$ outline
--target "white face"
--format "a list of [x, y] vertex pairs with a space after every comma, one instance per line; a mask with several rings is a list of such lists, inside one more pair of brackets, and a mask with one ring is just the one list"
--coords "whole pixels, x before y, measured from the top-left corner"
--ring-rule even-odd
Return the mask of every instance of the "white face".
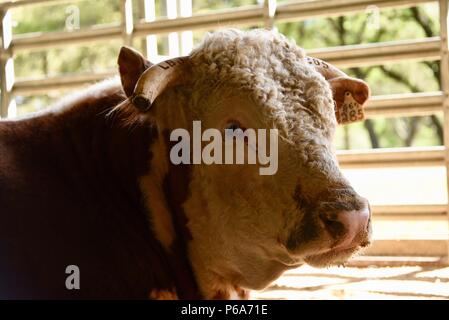
[[[199, 165], [192, 167], [191, 196], [184, 205], [193, 239], [190, 245], [190, 252], [198, 273], [206, 270], [231, 283], [248, 289], [262, 289], [279, 276], [282, 272], [305, 262], [318, 266], [344, 262], [359, 246], [368, 244], [368, 230], [357, 239], [357, 244], [340, 252], [331, 248], [335, 242], [335, 233], [323, 224], [320, 213], [338, 208], [348, 211], [356, 211], [366, 204], [352, 189], [340, 173], [331, 144], [333, 128], [325, 126], [336, 121], [320, 121], [326, 114], [318, 116], [302, 111], [298, 118], [295, 135], [300, 144], [279, 138], [278, 171], [273, 175], [259, 175], [259, 165]], [[220, 97], [213, 107], [208, 109], [207, 115], [200, 115], [203, 128], [215, 128], [221, 130], [238, 125], [245, 129], [269, 129], [272, 121], [263, 114], [261, 107], [243, 95]], [[334, 225], [338, 230], [338, 221]]]
[[[329, 84], [317, 70], [304, 62], [304, 54], [294, 45], [271, 33], [255, 32], [247, 37], [230, 30], [224, 38], [218, 33], [209, 39], [189, 57], [191, 64], [170, 63], [159, 68], [151, 68], [143, 74], [146, 64], [143, 57], [130, 50], [122, 50], [119, 60], [122, 84], [129, 97], [119, 109], [131, 123], [149, 120], [157, 125], [160, 137], [179, 129], [192, 137], [193, 120], [201, 120], [202, 131], [213, 128], [222, 132], [228, 128], [255, 129], [279, 129], [277, 166], [274, 175], [261, 175], [260, 166], [252, 164], [242, 165], [205, 164], [171, 168], [166, 158], [169, 142], [162, 138], [154, 146], [150, 175], [143, 180], [142, 185], [157, 237], [165, 247], [169, 248], [175, 237], [168, 200], [160, 184], [167, 177], [183, 178], [182, 184], [175, 180], [167, 185], [174, 186], [177, 209], [187, 216], [188, 226], [192, 239], [188, 245], [190, 259], [200, 287], [206, 297], [214, 297], [214, 290], [227, 285], [260, 290], [286, 270], [304, 263], [320, 266], [344, 262], [359, 248], [369, 244], [370, 224], [370, 210], [366, 200], [357, 195], [340, 173], [331, 143], [336, 124], [333, 103], [335, 98]], [[254, 102], [250, 95], [266, 104]], [[179, 86], [170, 91], [170, 84]], [[339, 88], [344, 93], [348, 86]], [[186, 169], [189, 174], [177, 172]], [[369, 90], [365, 87], [366, 98]]]

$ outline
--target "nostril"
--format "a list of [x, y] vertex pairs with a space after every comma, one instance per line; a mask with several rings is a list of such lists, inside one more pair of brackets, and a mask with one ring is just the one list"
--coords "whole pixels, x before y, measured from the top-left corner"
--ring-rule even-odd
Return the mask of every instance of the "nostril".
[[324, 212], [319, 215], [321, 221], [324, 228], [335, 241], [335, 248], [349, 247], [353, 246], [367, 246], [368, 244], [362, 244], [366, 236], [369, 232], [370, 218], [370, 211], [369, 206], [365, 206], [362, 210], [348, 210]]
[[341, 236], [345, 233], [345, 228], [344, 224], [340, 221], [339, 220], [337, 216], [333, 214], [321, 213], [319, 216], [325, 228], [330, 234], [332, 237], [337, 238]]

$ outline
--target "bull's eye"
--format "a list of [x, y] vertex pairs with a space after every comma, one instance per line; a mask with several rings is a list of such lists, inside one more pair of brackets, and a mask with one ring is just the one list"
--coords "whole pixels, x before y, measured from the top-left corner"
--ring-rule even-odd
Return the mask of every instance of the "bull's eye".
[[235, 120], [232, 120], [227, 122], [224, 132], [225, 132], [225, 138], [230, 140], [228, 141], [232, 141], [233, 138], [237, 138], [244, 137], [244, 133], [246, 129], [246, 128], [242, 126], [240, 122]]
[[232, 130], [242, 129], [242, 128], [239, 122], [237, 121], [232, 121], [228, 123], [225, 129]]

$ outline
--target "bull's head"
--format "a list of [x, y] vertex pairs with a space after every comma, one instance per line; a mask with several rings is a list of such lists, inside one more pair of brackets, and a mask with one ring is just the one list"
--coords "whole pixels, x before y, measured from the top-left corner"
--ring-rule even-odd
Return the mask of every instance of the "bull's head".
[[[192, 132], [192, 120], [201, 120], [203, 128], [216, 128], [222, 131], [228, 128], [277, 128], [279, 133], [278, 172], [272, 176], [259, 174], [258, 165], [189, 165], [188, 193], [180, 205], [187, 218], [187, 227], [191, 237], [188, 246], [190, 259], [202, 292], [207, 298], [235, 286], [253, 289], [262, 289], [287, 269], [306, 263], [317, 267], [343, 263], [356, 251], [369, 244], [370, 230], [370, 210], [368, 202], [357, 194], [340, 172], [332, 144], [332, 140], [337, 122], [344, 123], [363, 119], [362, 108], [369, 96], [368, 86], [362, 81], [351, 78], [336, 68], [319, 60], [306, 57], [301, 49], [278, 34], [265, 31], [242, 32], [230, 30], [209, 35], [189, 56], [149, 67], [140, 55], [128, 49], [123, 49], [119, 61], [123, 85], [128, 96], [127, 111], [135, 117], [155, 123], [164, 141], [155, 144], [151, 168], [158, 168], [168, 174], [170, 163], [166, 156], [169, 144], [166, 132], [181, 127]], [[171, 216], [164, 213], [172, 206], [166, 194], [158, 197], [158, 174], [142, 184], [149, 202], [156, 230], [162, 243], [169, 248], [177, 235], [167, 236], [174, 228]], [[166, 203], [157, 207], [153, 202], [158, 200]]]

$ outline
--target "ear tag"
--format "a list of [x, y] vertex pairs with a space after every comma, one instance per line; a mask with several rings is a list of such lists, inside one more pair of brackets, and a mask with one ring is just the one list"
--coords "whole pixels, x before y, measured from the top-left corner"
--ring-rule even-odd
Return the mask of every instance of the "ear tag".
[[344, 94], [344, 101], [340, 104], [334, 100], [335, 110], [336, 117], [339, 124], [346, 124], [355, 122], [363, 120], [365, 117], [363, 106], [354, 99], [350, 91], [346, 91]]

